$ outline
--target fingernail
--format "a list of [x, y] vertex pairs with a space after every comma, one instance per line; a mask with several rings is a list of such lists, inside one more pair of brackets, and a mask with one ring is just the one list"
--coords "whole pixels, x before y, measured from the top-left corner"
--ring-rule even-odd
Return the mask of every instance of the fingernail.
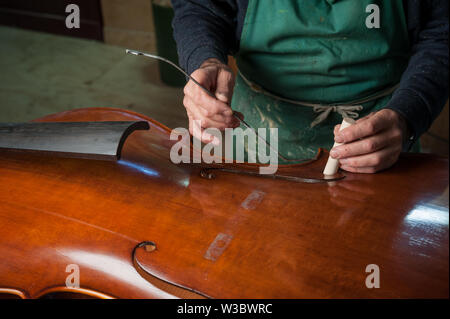
[[339, 153], [338, 151], [333, 149], [330, 153], [331, 157], [337, 159], [339, 157]]
[[216, 97], [221, 101], [225, 103], [228, 103], [228, 96], [226, 94], [222, 93], [216, 93]]
[[343, 143], [344, 141], [343, 136], [340, 134], [339, 134], [335, 136], [335, 142], [339, 143]]
[[343, 166], [346, 166], [344, 165], [348, 164], [348, 160], [346, 159], [342, 159], [338, 161], [340, 162], [339, 163]]

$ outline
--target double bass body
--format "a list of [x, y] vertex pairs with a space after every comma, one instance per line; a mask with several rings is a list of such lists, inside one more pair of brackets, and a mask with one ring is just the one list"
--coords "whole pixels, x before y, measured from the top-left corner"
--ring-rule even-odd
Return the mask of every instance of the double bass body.
[[[148, 121], [151, 130], [132, 132], [123, 146], [121, 160], [113, 161], [68, 158], [0, 151], [0, 297], [36, 298], [54, 296], [112, 298], [407, 298], [448, 297], [448, 159], [424, 154], [404, 154], [394, 167], [378, 174], [368, 175], [346, 173], [345, 179], [335, 182], [311, 184], [219, 171], [212, 180], [201, 176], [202, 165], [174, 165], [168, 156], [174, 141], [169, 140], [170, 130], [148, 117], [119, 109], [94, 108], [75, 110], [48, 116], [38, 121]], [[308, 176], [322, 170], [328, 157], [321, 151], [316, 160], [305, 164], [280, 167], [282, 172]], [[377, 265], [380, 270], [380, 288], [367, 288], [367, 265]], [[79, 287], [67, 286], [70, 266], [79, 269]]]

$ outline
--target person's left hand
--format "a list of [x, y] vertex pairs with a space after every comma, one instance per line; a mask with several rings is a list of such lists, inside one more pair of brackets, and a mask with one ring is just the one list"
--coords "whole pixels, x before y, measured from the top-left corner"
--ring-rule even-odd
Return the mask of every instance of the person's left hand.
[[334, 133], [336, 142], [345, 144], [333, 148], [329, 154], [334, 158], [339, 159], [340, 164], [340, 168], [346, 171], [357, 173], [374, 173], [390, 167], [397, 161], [402, 149], [404, 139], [407, 135], [408, 128], [405, 119], [398, 113], [390, 109], [383, 109], [358, 120], [355, 124], [339, 132], [340, 125], [335, 126]]

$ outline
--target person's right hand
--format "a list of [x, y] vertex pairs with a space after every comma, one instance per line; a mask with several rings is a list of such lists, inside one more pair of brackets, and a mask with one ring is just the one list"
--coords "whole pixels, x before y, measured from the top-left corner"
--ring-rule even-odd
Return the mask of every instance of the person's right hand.
[[[186, 109], [189, 120], [189, 130], [192, 135], [205, 143], [213, 142], [218, 144], [218, 140], [211, 135], [204, 132], [202, 136], [198, 136], [199, 129], [194, 130], [194, 121], [201, 121], [201, 125], [202, 129], [211, 128], [216, 128], [220, 130], [227, 128], [237, 128], [240, 124], [239, 120], [233, 116], [233, 112], [230, 106], [234, 85], [234, 77], [230, 68], [216, 59], [208, 59], [195, 71], [190, 75], [197, 81], [214, 94], [216, 98], [212, 97], [190, 79], [184, 88], [184, 92], [185, 96], [183, 102]], [[238, 113], [240, 117], [243, 114]]]

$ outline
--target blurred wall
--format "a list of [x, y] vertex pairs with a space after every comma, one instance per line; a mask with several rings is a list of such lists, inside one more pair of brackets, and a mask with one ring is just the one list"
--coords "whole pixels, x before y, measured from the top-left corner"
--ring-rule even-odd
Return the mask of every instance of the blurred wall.
[[115, 45], [127, 48], [139, 50], [147, 52], [156, 52], [156, 40], [154, 28], [151, 0], [101, 0], [103, 20], [104, 41], [109, 44]]
[[[62, 35], [92, 39], [99, 40], [103, 39], [101, 10], [100, 5], [100, 0], [0, 0], [0, 24], [10, 26]], [[68, 14], [65, 11], [68, 4], [75, 4], [79, 6], [80, 12], [80, 28], [67, 28], [65, 22]]]

